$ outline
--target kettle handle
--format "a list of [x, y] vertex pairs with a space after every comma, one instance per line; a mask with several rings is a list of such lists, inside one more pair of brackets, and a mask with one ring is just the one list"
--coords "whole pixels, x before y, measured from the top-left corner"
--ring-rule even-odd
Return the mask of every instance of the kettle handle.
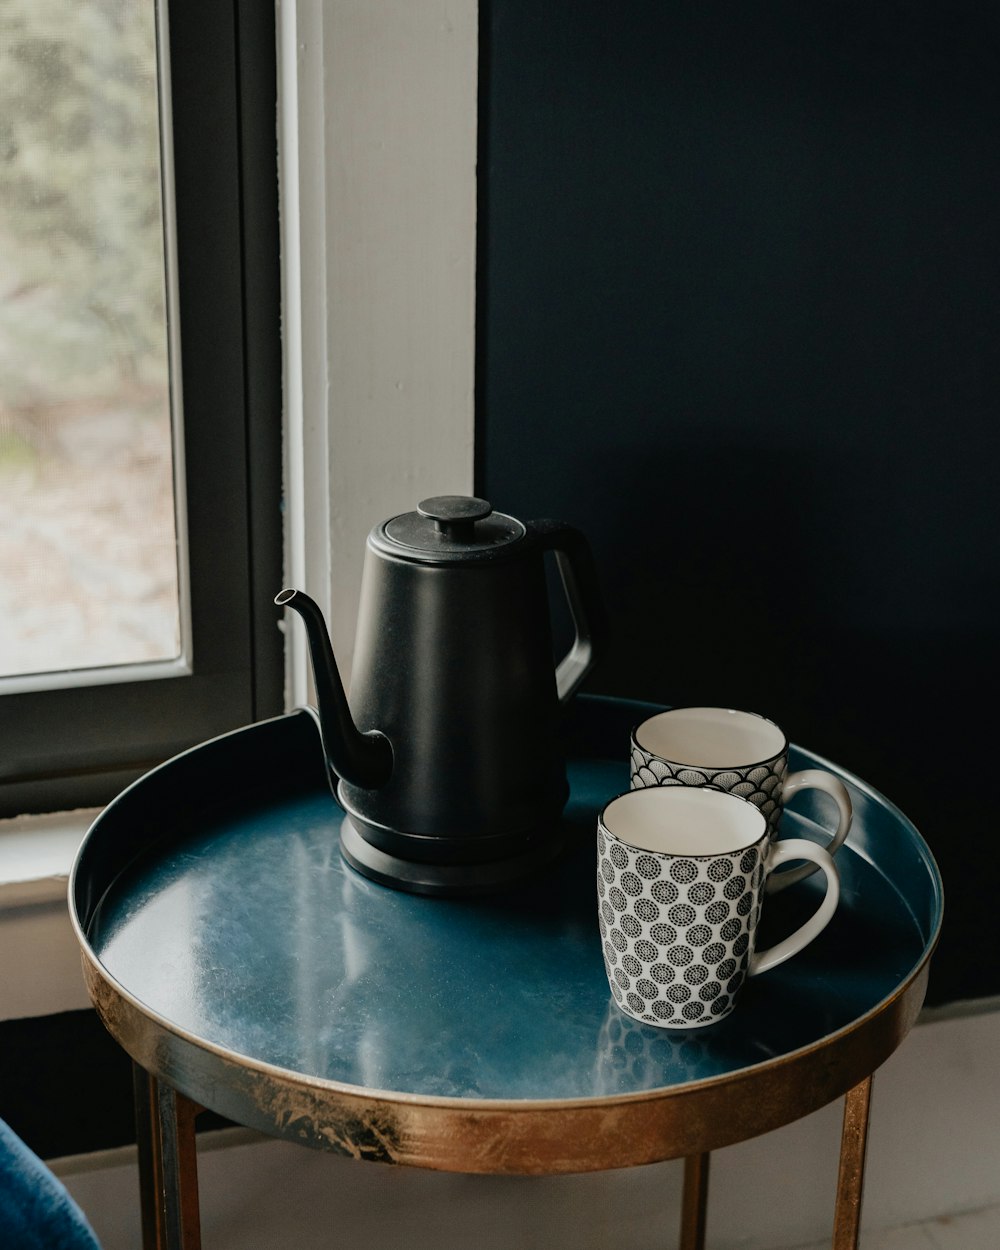
[[528, 533], [535, 537], [543, 551], [553, 551], [569, 608], [575, 633], [571, 647], [556, 668], [556, 687], [560, 703], [565, 703], [575, 692], [593, 666], [606, 638], [606, 616], [591, 548], [583, 534], [573, 527], [557, 521], [539, 520], [527, 524]]

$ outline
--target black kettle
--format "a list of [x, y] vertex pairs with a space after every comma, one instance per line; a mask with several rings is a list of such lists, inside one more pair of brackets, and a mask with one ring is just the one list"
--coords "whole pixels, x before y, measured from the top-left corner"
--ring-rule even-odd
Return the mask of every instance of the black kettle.
[[[320, 609], [301, 590], [283, 589], [274, 603], [295, 609], [304, 620], [310, 646], [322, 738], [339, 802], [347, 814], [341, 829], [341, 848], [348, 862], [366, 876], [409, 891], [434, 894], [475, 894], [527, 876], [560, 850], [559, 817], [569, 792], [558, 739], [561, 710], [592, 666], [604, 632], [604, 617], [591, 550], [580, 531], [555, 521], [521, 522], [472, 497], [441, 495], [375, 527], [367, 538], [349, 708]], [[565, 657], [555, 666], [543, 556], [553, 552], [568, 601], [576, 638]]]

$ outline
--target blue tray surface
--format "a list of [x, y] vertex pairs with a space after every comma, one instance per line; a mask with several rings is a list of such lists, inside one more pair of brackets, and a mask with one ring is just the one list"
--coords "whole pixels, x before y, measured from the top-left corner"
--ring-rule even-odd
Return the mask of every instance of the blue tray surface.
[[[625, 705], [591, 701], [588, 712], [619, 729], [620, 759], [609, 758], [600, 733], [577, 740], [570, 766], [571, 797], [565, 813], [570, 849], [540, 879], [491, 897], [463, 900], [417, 897], [375, 884], [348, 868], [338, 850], [341, 813], [331, 796], [317, 750], [315, 771], [274, 799], [260, 788], [251, 801], [241, 796], [235, 769], [227, 762], [217, 778], [221, 799], [199, 816], [163, 833], [114, 875], [84, 920], [88, 941], [108, 973], [152, 1012], [209, 1043], [281, 1068], [362, 1088], [433, 1097], [492, 1099], [582, 1099], [657, 1089], [725, 1074], [807, 1047], [854, 1023], [892, 995], [926, 961], [940, 921], [940, 880], [923, 842], [898, 810], [842, 772], [856, 803], [855, 828], [838, 857], [843, 893], [837, 917], [815, 943], [787, 964], [750, 982], [731, 1018], [693, 1033], [667, 1031], [634, 1022], [617, 1011], [605, 978], [596, 917], [595, 823], [598, 807], [627, 787], [627, 729], [634, 712]], [[760, 941], [769, 945], [816, 907], [819, 885], [809, 879], [767, 900]], [[280, 772], [283, 749], [300, 751], [307, 737], [319, 743], [311, 717], [299, 712], [268, 724], [268, 758]], [[786, 811], [783, 834], [820, 838], [825, 810]], [[97, 821], [78, 872], [101, 861], [101, 820]], [[188, 770], [214, 763], [209, 744], [180, 758]], [[228, 760], [239, 759], [239, 735], [229, 735]], [[813, 765], [816, 758], [796, 750], [793, 767]], [[125, 810], [132, 814], [142, 793], [139, 781]], [[256, 725], [244, 731], [249, 759]], [[111, 824], [124, 817], [111, 806], [105, 815]]]

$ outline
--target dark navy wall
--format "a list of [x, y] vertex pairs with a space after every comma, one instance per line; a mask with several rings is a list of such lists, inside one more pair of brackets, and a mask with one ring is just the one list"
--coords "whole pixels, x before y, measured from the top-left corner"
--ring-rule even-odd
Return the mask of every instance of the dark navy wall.
[[931, 1001], [1000, 993], [1000, 964], [974, 958], [975, 950], [995, 950], [993, 872], [998, 737], [993, 719], [976, 728], [995, 698], [1000, 529], [996, 492], [1000, 395], [1000, 13], [990, 3], [694, 3], [678, 0], [487, 0], [483, 6], [478, 490], [500, 509], [527, 517], [553, 515], [580, 525], [593, 541], [615, 629], [611, 649], [587, 688], [675, 703], [720, 703], [759, 710], [781, 721], [793, 739], [863, 775], [902, 807], [930, 841], [946, 880], [946, 923], [932, 978]]

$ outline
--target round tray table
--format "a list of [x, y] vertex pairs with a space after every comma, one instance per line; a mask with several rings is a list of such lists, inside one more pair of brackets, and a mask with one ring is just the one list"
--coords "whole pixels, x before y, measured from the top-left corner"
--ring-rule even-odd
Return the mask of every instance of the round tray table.
[[[800, 956], [748, 984], [732, 1017], [689, 1034], [638, 1024], [616, 1010], [605, 978], [596, 916], [595, 849], [596, 810], [628, 785], [628, 730], [658, 706], [598, 697], [579, 697], [565, 727], [571, 794], [563, 819], [567, 850], [539, 876], [504, 892], [468, 899], [430, 898], [389, 889], [355, 873], [339, 855], [340, 810], [333, 801], [315, 717], [307, 708], [218, 737], [148, 772], [100, 813], [79, 851], [70, 883], [70, 906], [90, 995], [105, 1026], [135, 1062], [144, 1246], [191, 1249], [199, 1244], [193, 1116], [203, 1107], [268, 1134], [363, 1159], [471, 1173], [568, 1173], [686, 1159], [680, 1246], [687, 1250], [704, 1246], [709, 1152], [782, 1126], [846, 1093], [834, 1238], [835, 1250], [857, 1246], [871, 1075], [902, 1041], [919, 1012], [943, 911], [940, 875], [924, 842], [902, 813], [862, 781], [794, 746], [790, 767], [825, 766], [845, 780], [856, 808], [853, 829], [838, 856], [843, 898], [833, 922]], [[768, 945], [815, 908], [817, 885], [809, 879], [768, 898], [759, 940]], [[805, 794], [784, 814], [783, 833], [823, 840], [824, 798]]]

